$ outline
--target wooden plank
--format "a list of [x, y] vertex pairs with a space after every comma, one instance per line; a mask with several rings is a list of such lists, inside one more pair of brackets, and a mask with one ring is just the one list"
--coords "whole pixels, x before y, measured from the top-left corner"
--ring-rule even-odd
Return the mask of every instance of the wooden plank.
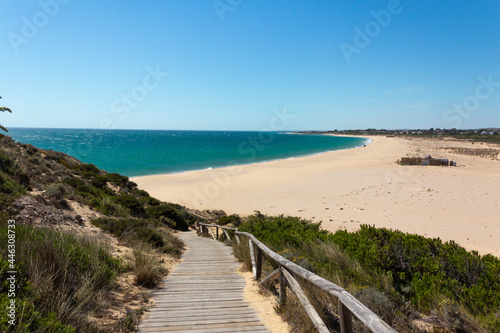
[[186, 333], [213, 333], [236, 332], [270, 332], [266, 327], [262, 325], [246, 326], [240, 326], [226, 327], [217, 325], [204, 326], [200, 325], [200, 327], [195, 327], [188, 329], [184, 328], [179, 330], [174, 329], [162, 328], [147, 328], [141, 329], [141, 332], [148, 332], [146, 333], [155, 332]]
[[243, 308], [248, 308], [248, 303], [241, 301], [230, 301], [232, 302], [214, 303], [203, 304], [197, 303], [185, 303], [185, 305], [181, 304], [166, 304], [158, 305], [154, 307], [149, 309], [150, 312], [159, 311], [163, 311], [171, 309], [176, 310], [181, 310], [185, 311], [190, 310], [214, 310], [214, 311], [222, 309]]
[[229, 327], [236, 324], [244, 324], [240, 326], [245, 326], [249, 323], [254, 324], [258, 324], [261, 322], [257, 319], [251, 318], [238, 318], [236, 319], [212, 319], [208, 320], [204, 319], [200, 321], [196, 322], [191, 322], [185, 323], [182, 319], [178, 321], [168, 322], [149, 322], [144, 324], [143, 327], [192, 327], [198, 325], [225, 325], [222, 327]]
[[[243, 298], [243, 291], [246, 285], [245, 279], [236, 273], [240, 264], [233, 258], [231, 249], [221, 243], [205, 238], [197, 237], [189, 233], [185, 233], [180, 235], [185, 241], [188, 250], [185, 254], [181, 263], [173, 269], [171, 273], [164, 281], [163, 287], [154, 294], [155, 305], [147, 314], [139, 326], [139, 332], [191, 332], [195, 333], [208, 332], [269, 332], [259, 319], [257, 314]], [[213, 234], [211, 228], [206, 228], [207, 232]]]
[[310, 302], [302, 289], [299, 284], [287, 270], [283, 268], [282, 272], [288, 283], [288, 284], [303, 306], [306, 312], [316, 328], [319, 333], [329, 333], [328, 329], [319, 315]]
[[253, 319], [257, 321], [259, 320], [254, 313], [250, 313], [244, 314], [240, 313], [232, 314], [223, 314], [213, 315], [209, 313], [203, 313], [196, 316], [189, 313], [184, 313], [184, 315], [172, 317], [171, 315], [159, 316], [155, 318], [148, 318], [148, 323], [162, 323], [181, 322], [187, 324], [193, 322], [197, 322], [204, 321], [202, 322], [217, 321], [243, 320]]
[[183, 310], [172, 309], [172, 310], [164, 311], [161, 313], [150, 317], [159, 316], [165, 314], [168, 316], [178, 316], [180, 317], [185, 315], [189, 315], [196, 316], [204, 314], [211, 316], [214, 316], [228, 314], [255, 314], [254, 310], [249, 307], [241, 307], [239, 308], [225, 308], [217, 310], [218, 309], [207, 309], [203, 308], [199, 309], [194, 309], [188, 312]]

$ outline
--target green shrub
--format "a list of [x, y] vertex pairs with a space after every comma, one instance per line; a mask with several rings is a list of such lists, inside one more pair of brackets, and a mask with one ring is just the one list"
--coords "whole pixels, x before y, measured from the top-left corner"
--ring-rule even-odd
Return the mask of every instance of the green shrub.
[[88, 179], [92, 179], [91, 178], [96, 176], [99, 175], [99, 170], [94, 164], [90, 164], [82, 163], [83, 164], [78, 165], [78, 170], [81, 174], [83, 176]]
[[160, 202], [159, 200], [149, 196], [143, 196], [145, 197], [140, 197], [139, 199], [141, 203], [150, 206], [156, 206], [161, 204], [161, 200]]
[[0, 151], [0, 193], [5, 193], [9, 194], [18, 193], [23, 193], [28, 186], [29, 186], [30, 180], [29, 176], [22, 170], [19, 167], [13, 160], [8, 157], [8, 155]]
[[69, 186], [65, 184], [51, 184], [46, 188], [45, 193], [45, 194], [48, 198], [53, 199], [59, 200], [68, 195], [73, 193], [73, 189]]
[[131, 195], [127, 194], [121, 194], [115, 198], [115, 202], [120, 205], [128, 209], [132, 215], [136, 217], [140, 217], [145, 215], [145, 210], [143, 206], [139, 201], [138, 199]]
[[141, 197], [149, 197], [149, 193], [147, 191], [141, 190], [137, 190], [136, 189], [135, 194]]
[[10, 159], [5, 153], [1, 152], [0, 153], [0, 171], [2, 171], [8, 173], [12, 173], [16, 167], [15, 162]]
[[112, 173], [105, 175], [105, 178], [108, 182], [113, 183], [118, 186], [120, 187], [124, 187], [127, 183], [129, 180], [129, 178], [116, 173]]
[[101, 189], [106, 187], [107, 180], [106, 176], [101, 175], [97, 175], [92, 179], [91, 184], [93, 186]]
[[85, 182], [79, 178], [71, 177], [67, 177], [62, 180], [63, 184], [66, 184], [74, 188], [78, 188], [78, 186], [85, 186]]
[[490, 255], [481, 256], [475, 251], [469, 252], [452, 241], [443, 243], [440, 239], [431, 239], [416, 235], [407, 234], [402, 232], [362, 225], [359, 231], [352, 233], [344, 231], [338, 231], [330, 237], [333, 241], [368, 268], [385, 272], [393, 277], [396, 289], [422, 311], [428, 311], [434, 306], [436, 294], [442, 294], [453, 301], [463, 304], [466, 309], [476, 316], [480, 316], [495, 310], [500, 310], [500, 260]]
[[[167, 204], [163, 204], [155, 206], [151, 206], [146, 209], [148, 216], [152, 218], [163, 218], [161, 221], [164, 223], [169, 225], [174, 229], [178, 230], [185, 231], [189, 230], [189, 224], [185, 217], [176, 209], [172, 207]], [[173, 221], [173, 226], [168, 222]]]
[[234, 214], [227, 216], [223, 216], [219, 218], [218, 223], [219, 225], [223, 225], [231, 224], [237, 227], [241, 224], [241, 220], [240, 216], [236, 214]]
[[247, 222], [242, 224], [239, 229], [243, 231], [251, 233], [259, 239], [265, 240], [266, 244], [278, 248], [282, 249], [286, 247], [296, 248], [300, 248], [304, 243], [327, 239], [328, 232], [321, 229], [321, 223], [316, 223], [297, 217], [286, 217], [282, 215], [275, 217], [264, 215], [257, 211], [256, 214], [249, 216]]
[[63, 179], [62, 183], [66, 184], [74, 188], [78, 188], [80, 186], [86, 186], [86, 182], [81, 179], [73, 177], [68, 177], [64, 179]]
[[137, 234], [138, 238], [142, 240], [147, 243], [151, 244], [154, 248], [159, 248], [164, 247], [165, 243], [161, 234], [158, 233], [158, 232], [151, 228], [146, 226], [142, 226], [135, 229], [135, 231]]
[[0, 193], [10, 194], [23, 193], [25, 190], [19, 183], [14, 180], [8, 175], [5, 173], [0, 171]]
[[168, 253], [178, 257], [183, 247], [183, 243], [171, 235], [168, 231], [162, 230], [161, 225], [157, 220], [150, 220], [134, 218], [100, 218], [90, 221], [94, 225], [112, 233], [114, 236], [130, 243], [139, 242], [157, 249], [161, 252]]
[[120, 206], [114, 203], [114, 201], [111, 197], [107, 196], [103, 196], [105, 197], [91, 199], [90, 204], [91, 207], [95, 208], [95, 209], [103, 214], [107, 215], [116, 216], [120, 216], [120, 212], [121, 212]]
[[140, 320], [140, 316], [141, 317], [143, 313], [147, 311], [148, 310], [144, 308], [140, 308], [133, 311], [129, 310], [126, 311], [126, 315], [122, 318], [120, 320], [120, 332], [128, 333], [129, 332], [137, 332]]

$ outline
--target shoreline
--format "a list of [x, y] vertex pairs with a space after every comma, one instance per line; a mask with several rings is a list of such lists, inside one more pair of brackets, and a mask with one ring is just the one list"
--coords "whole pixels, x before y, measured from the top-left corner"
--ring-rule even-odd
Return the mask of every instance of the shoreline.
[[[363, 148], [371, 144], [373, 141], [372, 137], [359, 136], [341, 135], [323, 134], [326, 135], [340, 137], [345, 137], [367, 139], [362, 145], [348, 148], [344, 148], [340, 149], [323, 151], [314, 153], [305, 153], [307, 154], [280, 158], [274, 158], [267, 160], [256, 161], [247, 163], [235, 164], [228, 164], [221, 166], [209, 167], [202, 169], [185, 170], [179, 171], [174, 171], [167, 173], [148, 174], [142, 175], [129, 176], [130, 179], [135, 178], [149, 177], [158, 176], [163, 176], [186, 173], [189, 172], [203, 171], [216, 170], [226, 168], [236, 168], [241, 166], [250, 165], [256, 165], [261, 163], [265, 163], [284, 160], [288, 160], [298, 158], [302, 158], [312, 156], [320, 155], [334, 152], [354, 149]], [[311, 134], [293, 133], [282, 133], [285, 134], [290, 134], [309, 135]], [[324, 135], [322, 134], [316, 134], [319, 135]]]
[[[453, 240], [467, 249], [500, 256], [500, 206], [494, 199], [500, 197], [500, 161], [455, 154], [444, 149], [449, 147], [484, 148], [489, 144], [475, 146], [471, 143], [431, 139], [397, 138], [355, 136], [374, 140], [362, 149], [346, 149], [305, 156], [214, 169], [130, 178], [142, 188], [160, 200], [178, 203], [194, 209], [224, 210], [227, 214], [251, 215], [255, 209], [270, 215], [290, 215], [323, 222], [322, 228], [334, 232], [339, 229], [356, 231], [362, 223], [394, 229], [434, 238], [438, 237], [445, 241]], [[399, 166], [394, 162], [407, 154], [431, 155], [458, 161], [458, 167]]]

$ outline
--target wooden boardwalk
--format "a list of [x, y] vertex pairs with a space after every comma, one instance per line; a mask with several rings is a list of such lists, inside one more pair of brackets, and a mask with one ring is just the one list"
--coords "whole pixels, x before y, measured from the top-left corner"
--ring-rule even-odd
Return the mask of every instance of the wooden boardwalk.
[[139, 327], [139, 332], [189, 332], [193, 333], [208, 332], [270, 332], [262, 323], [257, 314], [243, 298], [243, 290], [245, 286], [245, 279], [235, 272], [240, 266], [233, 256], [231, 248], [219, 242], [210, 239], [198, 237], [195, 232], [187, 232], [179, 235], [189, 249], [183, 256], [183, 261], [176, 267], [172, 271], [164, 281], [164, 286], [154, 295], [155, 305], [146, 315]]

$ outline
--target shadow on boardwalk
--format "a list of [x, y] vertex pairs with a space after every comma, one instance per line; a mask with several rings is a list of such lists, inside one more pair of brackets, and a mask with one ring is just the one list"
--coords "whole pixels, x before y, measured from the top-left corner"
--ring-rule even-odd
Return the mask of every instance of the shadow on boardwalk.
[[164, 286], [154, 295], [155, 305], [145, 317], [139, 327], [139, 332], [270, 332], [262, 323], [257, 314], [243, 298], [243, 290], [245, 286], [245, 279], [236, 272], [240, 265], [233, 256], [231, 248], [213, 240], [197, 237], [195, 232], [187, 232], [179, 235], [186, 245], [188, 249], [184, 255], [180, 264], [174, 268], [170, 274], [164, 281]]

